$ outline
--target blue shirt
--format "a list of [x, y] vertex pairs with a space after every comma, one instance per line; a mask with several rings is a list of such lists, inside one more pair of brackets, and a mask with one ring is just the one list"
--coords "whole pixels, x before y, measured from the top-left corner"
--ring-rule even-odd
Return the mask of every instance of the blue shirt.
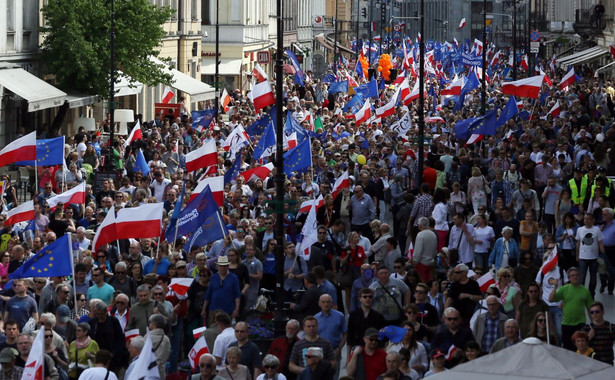
[[321, 311], [314, 316], [318, 322], [318, 335], [330, 342], [332, 348], [334, 349], [338, 348], [341, 342], [342, 335], [347, 333], [347, 328], [344, 314], [334, 309], [331, 309], [329, 315], [325, 316]]
[[338, 305], [337, 298], [337, 290], [333, 284], [328, 280], [325, 279], [324, 282], [317, 286], [320, 288], [322, 292], [327, 294], [331, 296], [333, 305], [336, 306]]
[[230, 315], [235, 309], [235, 300], [240, 298], [239, 279], [234, 273], [229, 272], [226, 278], [222, 281], [218, 272], [211, 277], [205, 298], [209, 303], [209, 310], [222, 310]]
[[602, 230], [603, 238], [603, 244], [606, 246], [615, 246], [615, 221], [611, 221], [608, 225], [604, 225]]
[[[167, 259], [163, 258], [158, 264], [156, 268], [156, 274], [161, 275], [167, 275], [168, 273], [168, 269], [170, 265], [170, 263]], [[152, 260], [148, 261], [143, 268], [143, 275], [147, 274], [152, 273], [154, 267], [155, 261], [153, 258]]]
[[88, 289], [87, 294], [87, 300], [95, 299], [99, 299], [106, 303], [106, 304], [110, 304], [113, 298], [113, 294], [115, 290], [111, 285], [105, 283], [102, 287], [99, 287], [95, 284]]

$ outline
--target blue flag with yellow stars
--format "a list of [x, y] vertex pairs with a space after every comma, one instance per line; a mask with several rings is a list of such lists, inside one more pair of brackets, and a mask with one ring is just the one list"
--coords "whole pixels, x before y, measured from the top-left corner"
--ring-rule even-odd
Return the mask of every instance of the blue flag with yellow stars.
[[[220, 210], [215, 201], [209, 186], [207, 186], [201, 193], [204, 200], [205, 198], [205, 206], [198, 212], [203, 215], [202, 219], [203, 221], [199, 228], [190, 236], [184, 246], [188, 253], [193, 246], [201, 247], [217, 240], [223, 239], [228, 233], [226, 226], [222, 222], [222, 217]], [[240, 162], [240, 159], [235, 160]]]
[[70, 234], [66, 234], [45, 247], [8, 276], [12, 279], [35, 277], [50, 277], [71, 275], [73, 271], [72, 260], [72, 248]]
[[507, 121], [511, 119], [519, 112], [517, 104], [515, 97], [511, 95], [503, 111], [497, 121], [496, 126], [497, 127], [504, 125]]
[[473, 134], [476, 134], [492, 136], [496, 134], [496, 118], [497, 110], [491, 110], [483, 116], [475, 118], [467, 119], [457, 123], [455, 127], [455, 133], [457, 138], [462, 140], [467, 139]]
[[[62, 165], [64, 161], [64, 136], [48, 139], [38, 139], [36, 142], [37, 146], [36, 150], [37, 160], [37, 165], [40, 166]], [[16, 162], [15, 165], [22, 166], [34, 166], [34, 160], [24, 161]]]
[[300, 172], [304, 170], [309, 169], [312, 165], [312, 157], [311, 142], [309, 138], [306, 138], [303, 142], [299, 143], [296, 147], [289, 151], [284, 154], [284, 173], [288, 175], [293, 172]]

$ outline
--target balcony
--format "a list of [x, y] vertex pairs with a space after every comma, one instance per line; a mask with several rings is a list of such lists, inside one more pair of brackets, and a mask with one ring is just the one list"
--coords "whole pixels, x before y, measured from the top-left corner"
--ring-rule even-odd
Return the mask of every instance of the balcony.
[[606, 28], [607, 20], [608, 20], [607, 15], [603, 15], [601, 20], [596, 19], [591, 9], [577, 9], [575, 15], [575, 21], [573, 25], [574, 31], [582, 37], [585, 38], [590, 38], [596, 36], [602, 36], [603, 32]]

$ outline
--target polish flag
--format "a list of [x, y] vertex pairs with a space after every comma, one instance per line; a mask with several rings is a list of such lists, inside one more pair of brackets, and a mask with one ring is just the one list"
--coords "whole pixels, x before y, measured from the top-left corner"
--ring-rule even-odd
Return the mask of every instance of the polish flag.
[[571, 68], [569, 72], [564, 76], [559, 84], [559, 86], [563, 91], [563, 89], [576, 81], [576, 77], [575, 73], [574, 68]]
[[204, 336], [201, 336], [195, 343], [188, 355], [192, 368], [195, 369], [199, 368], [199, 362], [200, 358], [203, 354], [210, 353]]
[[223, 108], [224, 113], [227, 113], [230, 108], [229, 103], [230, 105], [231, 99], [231, 98], [226, 89], [227, 88], [225, 88], [222, 93], [220, 102]]
[[136, 238], [150, 238], [159, 237], [161, 232], [163, 211], [164, 211], [164, 203], [158, 203], [144, 204], [137, 207], [120, 209], [115, 220], [116, 228], [116, 237], [112, 240]]
[[230, 152], [231, 161], [234, 161], [235, 156], [238, 151], [244, 146], [249, 144], [250, 137], [245, 130], [242, 125], [238, 125], [229, 134], [223, 143], [222, 147], [225, 151]]
[[23, 371], [21, 379], [32, 380], [44, 380], [45, 349], [45, 344], [44, 342], [45, 328], [42, 324], [33, 342], [27, 359]]
[[139, 336], [140, 336], [139, 329], [130, 329], [132, 330], [125, 331], [125, 338], [126, 342], [130, 342], [134, 337]]
[[488, 271], [476, 280], [479, 286], [482, 293], [486, 292], [488, 290], [489, 286], [495, 284], [495, 279], [492, 271]]
[[558, 256], [557, 245], [556, 245], [547, 258], [540, 269], [543, 274], [546, 274], [558, 265]]
[[444, 89], [440, 92], [441, 97], [442, 96], [457, 96], [461, 94], [462, 89], [464, 85], [464, 77], [461, 77], [451, 83]]
[[187, 292], [190, 287], [190, 286], [194, 280], [193, 278], [173, 278], [169, 286], [177, 295], [182, 296], [186, 295]]
[[544, 80], [547, 84], [548, 86], [552, 86], [552, 82], [544, 72], [542, 69], [540, 69], [539, 74], [544, 75]]
[[72, 204], [85, 204], [86, 185], [85, 181], [79, 184], [71, 189], [50, 198], [45, 201], [49, 206], [51, 211], [53, 211], [60, 202], [65, 205]]
[[213, 140], [204, 144], [199, 148], [185, 155], [186, 161], [186, 169], [188, 172], [192, 172], [202, 168], [214, 165], [218, 165], [218, 156], [217, 149], [215, 141]]
[[371, 104], [369, 99], [367, 99], [364, 104], [362, 108], [355, 114], [355, 118], [357, 126], [366, 121], [370, 118], [372, 114], [371, 111]]
[[490, 66], [493, 67], [493, 66], [498, 64], [499, 62], [500, 55], [501, 51], [499, 49], [498, 51], [493, 57], [490, 63]]
[[126, 147], [130, 145], [133, 141], [142, 139], [142, 134], [140, 122], [138, 119], [137, 121], [131, 132], [127, 138], [124, 143], [124, 147]]
[[484, 135], [478, 134], [472, 134], [465, 144], [465, 146], [479, 142], [484, 139]]
[[464, 18], [462, 18], [459, 24], [458, 29], [462, 29], [466, 24], [466, 19]]
[[13, 141], [6, 145], [0, 152], [0, 167], [12, 164], [19, 161], [36, 161], [36, 131], [31, 133]]
[[250, 93], [250, 97], [254, 106], [256, 112], [266, 107], [275, 103], [274, 93], [273, 92], [270, 84], [267, 80], [254, 85]]
[[113, 208], [111, 208], [102, 223], [98, 228], [94, 237], [92, 244], [95, 252], [99, 247], [109, 243], [117, 239], [116, 226], [116, 222], [115, 213]]
[[240, 173], [240, 175], [244, 177], [245, 181], [248, 182], [254, 179], [259, 178], [263, 180], [268, 177], [274, 168], [274, 164], [270, 162], [262, 166], [257, 167]]
[[391, 83], [394, 85], [400, 85], [405, 79], [406, 81], [406, 71], [404, 70], [401, 74], [397, 76], [397, 78]]
[[316, 200], [312, 199], [302, 202], [301, 207], [300, 205], [299, 213], [308, 213], [313, 204], [314, 206], [315, 204], [316, 210], [317, 210], [324, 205], [324, 199], [322, 195], [322, 193]]
[[519, 97], [528, 97], [532, 98], [537, 99], [543, 82], [544, 82], [544, 75], [539, 75], [515, 81], [507, 82], [502, 82], [502, 93], [513, 95]]
[[256, 63], [254, 68], [251, 73], [252, 76], [256, 79], [257, 83], [260, 83], [265, 81], [269, 78], [268, 77], [266, 73], [258, 63]]
[[388, 103], [381, 107], [377, 108], [375, 112], [377, 117], [381, 119], [395, 114], [396, 108], [396, 103], [400, 92], [400, 88], [398, 88], [390, 99]]
[[374, 41], [379, 42], [381, 41], [381, 36], [379, 35], [375, 36], [373, 38]]
[[193, 332], [193, 338], [196, 340], [198, 340], [207, 329], [206, 325], [205, 326], [194, 329], [193, 328], [192, 334]]
[[403, 98], [403, 102], [407, 107], [410, 103], [418, 98], [420, 94], [419, 91], [419, 80], [416, 80], [413, 88], [410, 94], [405, 98]]
[[284, 151], [287, 151], [297, 146], [298, 141], [296, 132], [293, 132], [292, 134], [288, 136], [284, 135], [283, 147]]
[[520, 63], [522, 68], [527, 72], [528, 72], [529, 68], [528, 58], [527, 55], [524, 55], [523, 58]]
[[549, 114], [553, 116], [554, 118], [559, 116], [561, 111], [560, 107], [560, 103], [558, 99], [557, 101], [548, 113]]
[[446, 360], [450, 360], [454, 358], [454, 354], [458, 349], [455, 345], [451, 345], [448, 350], [446, 356]]
[[217, 176], [215, 177], [208, 177], [199, 182], [190, 197], [188, 202], [191, 202], [195, 198], [209, 185], [214, 199], [219, 206], [223, 206], [224, 202], [224, 176]]
[[412, 241], [411, 242], [410, 240], [409, 245], [406, 255], [406, 258], [411, 261], [413, 260], [414, 251], [414, 247]]
[[425, 118], [425, 123], [436, 123], [440, 122], [443, 123], [445, 122], [443, 118], [439, 116], [433, 116]]
[[175, 95], [173, 91], [167, 86], [165, 86], [163, 92], [162, 103], [168, 104]]
[[6, 213], [6, 219], [4, 222], [5, 226], [11, 225], [25, 221], [29, 221], [34, 219], [34, 203], [31, 199], [31, 201], [25, 202], [14, 208], [10, 210]]
[[334, 184], [332, 191], [332, 195], [333, 199], [335, 199], [341, 191], [342, 189], [350, 187], [348, 170], [347, 172], [346, 170], [339, 178], [337, 178]]
[[400, 95], [403, 103], [405, 104], [406, 98], [408, 98], [409, 97], [411, 92], [409, 86], [409, 84], [407, 80], [403, 80], [399, 88], [400, 90]]

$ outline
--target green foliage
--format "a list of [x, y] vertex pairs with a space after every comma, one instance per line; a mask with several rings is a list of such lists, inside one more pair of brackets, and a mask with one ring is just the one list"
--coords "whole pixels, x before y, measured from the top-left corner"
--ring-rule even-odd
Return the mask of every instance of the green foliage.
[[[46, 36], [41, 46], [42, 57], [50, 72], [54, 73], [59, 87], [66, 90], [75, 90], [107, 98], [109, 93], [111, 0], [50, 0], [42, 9], [46, 23], [42, 31]], [[114, 0], [115, 40], [115, 75], [118, 79], [121, 71], [135, 80], [150, 85], [156, 85], [160, 83], [170, 84], [172, 79], [170, 75], [163, 73], [162, 66], [151, 61], [150, 56], [157, 57], [159, 53], [156, 49], [166, 34], [161, 25], [173, 15], [173, 10], [167, 7], [161, 8], [152, 4], [147, 0]]]

